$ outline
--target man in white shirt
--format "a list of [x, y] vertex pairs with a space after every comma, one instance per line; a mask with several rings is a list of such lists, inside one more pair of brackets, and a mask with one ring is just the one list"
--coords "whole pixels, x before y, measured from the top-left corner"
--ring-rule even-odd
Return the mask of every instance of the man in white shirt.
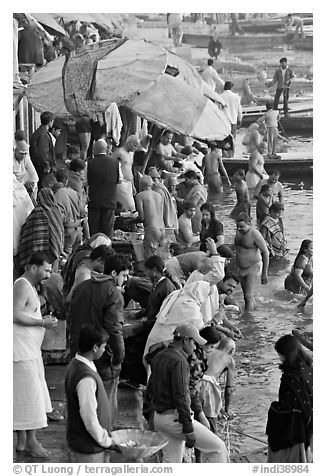
[[39, 179], [37, 173], [29, 155], [29, 145], [23, 140], [16, 140], [14, 148], [13, 161], [13, 172], [17, 179], [19, 183], [23, 184], [26, 188], [30, 195], [37, 189], [37, 184]]
[[[232, 91], [233, 85], [232, 81], [226, 81], [224, 85], [224, 90], [221, 95], [227, 106], [226, 109], [226, 113], [231, 124], [231, 133], [233, 138], [235, 142], [237, 128], [241, 126], [242, 118], [242, 110], [241, 101], [239, 95]], [[230, 156], [233, 157], [234, 155], [234, 147]]]
[[86, 325], [80, 329], [78, 345], [79, 351], [69, 365], [65, 381], [65, 386], [67, 401], [67, 442], [73, 453], [74, 462], [83, 463], [104, 463], [109, 462], [109, 454], [104, 450], [112, 447], [114, 443], [108, 432], [112, 417], [110, 404], [102, 380], [97, 371], [94, 361], [99, 359], [103, 355], [109, 336], [103, 328]]
[[207, 65], [208, 64], [207, 68], [203, 71], [202, 76], [202, 78], [210, 87], [214, 92], [215, 90], [219, 93], [222, 93], [224, 86], [224, 82], [220, 77], [213, 66], [214, 62], [213, 59], [208, 59]]

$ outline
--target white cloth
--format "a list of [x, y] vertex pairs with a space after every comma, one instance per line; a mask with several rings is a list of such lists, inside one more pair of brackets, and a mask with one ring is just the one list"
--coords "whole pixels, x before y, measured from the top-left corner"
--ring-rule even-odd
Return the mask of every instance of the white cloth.
[[[35, 360], [41, 357], [41, 346], [43, 341], [45, 330], [43, 326], [26, 326], [13, 323], [13, 358], [14, 362], [21, 361]], [[30, 310], [26, 310], [24, 314], [30, 318], [42, 321], [42, 317], [40, 307], [40, 301], [35, 289], [25, 277], [20, 277], [15, 281], [14, 286], [20, 281], [24, 281], [30, 287], [35, 298], [33, 300], [29, 300], [28, 305]]]
[[213, 66], [209, 66], [203, 71], [202, 75], [202, 79], [210, 86], [214, 92], [216, 88], [218, 91], [222, 91], [224, 87], [224, 81], [222, 80]]
[[[78, 397], [80, 414], [83, 421], [88, 432], [97, 443], [102, 447], [106, 448], [111, 447], [112, 441], [108, 434], [108, 431], [100, 425], [97, 415], [97, 407], [98, 405], [96, 397], [96, 381], [91, 377], [86, 377], [78, 382], [76, 389]], [[95, 372], [97, 373], [94, 363], [77, 353], [75, 357], [76, 359], [89, 367]]]
[[150, 347], [155, 344], [172, 340], [174, 331], [177, 326], [183, 324], [192, 324], [199, 330], [203, 328], [205, 324], [201, 311], [201, 306], [207, 299], [211, 291], [211, 287], [209, 283], [202, 281], [198, 281], [191, 283], [186, 283], [183, 289], [174, 291], [165, 298], [162, 304], [153, 327], [147, 339], [143, 356], [146, 356]]
[[20, 183], [19, 183], [16, 178], [13, 174], [13, 255], [15, 256], [18, 252], [20, 237], [21, 228], [26, 221], [28, 216], [34, 208], [32, 201], [25, 187]]
[[120, 183], [117, 184], [116, 191], [116, 195], [117, 201], [121, 203], [122, 206], [124, 211], [135, 211], [136, 209], [135, 203], [133, 195], [133, 191], [132, 182], [128, 180], [123, 179]]
[[118, 144], [120, 143], [121, 134], [121, 130], [123, 126], [123, 124], [118, 107], [116, 103], [112, 102], [106, 110], [104, 114], [105, 116], [106, 127], [106, 131], [107, 133], [112, 132], [112, 137], [114, 141]]
[[51, 402], [45, 378], [43, 361], [41, 356], [33, 360], [19, 361], [14, 361], [13, 366], [13, 430], [32, 430], [47, 427], [47, 418], [46, 413], [50, 413], [52, 410]]
[[[159, 414], [155, 412], [154, 417], [154, 424], [156, 431], [157, 431], [168, 439], [168, 444], [162, 449], [163, 455], [163, 463], [181, 463], [185, 446], [185, 435], [182, 431], [182, 426], [178, 419], [178, 413], [176, 409], [174, 414], [168, 413]], [[196, 420], [192, 419], [196, 443], [194, 447], [201, 451], [203, 458], [203, 462], [212, 463], [229, 463], [229, 458], [228, 453], [224, 443], [220, 438], [203, 425]]]
[[235, 93], [230, 90], [225, 90], [221, 95], [227, 106], [225, 110], [227, 116], [231, 124], [236, 124], [237, 122], [242, 120], [242, 113], [241, 100], [239, 96]]
[[39, 179], [37, 173], [33, 164], [29, 156], [26, 157], [19, 162], [13, 155], [13, 172], [16, 178], [19, 183], [24, 184], [28, 181], [33, 182], [35, 187], [36, 187]]
[[170, 28], [175, 28], [181, 25], [182, 21], [182, 14], [178, 13], [170, 13], [168, 20], [168, 24]]
[[200, 384], [199, 397], [206, 417], [217, 418], [222, 406], [221, 389], [219, 383], [214, 376], [204, 375]]

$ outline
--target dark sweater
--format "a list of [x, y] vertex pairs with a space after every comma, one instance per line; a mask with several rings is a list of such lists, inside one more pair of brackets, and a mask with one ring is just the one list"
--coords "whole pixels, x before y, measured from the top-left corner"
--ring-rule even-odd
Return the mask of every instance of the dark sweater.
[[169, 294], [175, 290], [175, 287], [169, 278], [164, 277], [155, 287], [153, 287], [152, 291], [149, 296], [147, 307], [147, 316], [148, 320], [156, 320], [157, 315], [164, 300]]
[[109, 157], [105, 154], [100, 154], [89, 160], [88, 164], [87, 177], [89, 192], [89, 208], [99, 208], [116, 209], [116, 187], [119, 180], [119, 161], [115, 158]]
[[85, 454], [89, 454], [102, 452], [105, 449], [97, 443], [88, 432], [80, 415], [78, 394], [76, 389], [79, 382], [86, 377], [90, 377], [94, 379], [96, 383], [96, 396], [98, 404], [97, 410], [97, 414], [100, 425], [104, 428], [108, 430], [110, 426], [111, 419], [109, 402], [101, 377], [89, 367], [85, 363], [81, 362], [74, 358], [69, 365], [65, 381], [65, 387], [67, 402], [67, 441], [70, 448], [74, 451]]
[[33, 164], [37, 170], [55, 169], [55, 165], [56, 165], [54, 149], [52, 139], [48, 130], [45, 125], [41, 125], [32, 135], [30, 141], [30, 154]]
[[119, 376], [119, 370], [118, 366], [122, 363], [125, 353], [122, 329], [123, 321], [123, 297], [113, 282], [111, 277], [106, 275], [94, 275], [91, 279], [81, 282], [75, 289], [72, 295], [70, 311], [69, 336], [69, 340], [71, 355], [74, 356], [78, 349], [78, 337], [80, 329], [83, 325], [88, 324], [98, 325], [104, 328], [109, 336], [108, 342], [103, 356], [95, 362], [98, 371], [103, 380], [109, 380]]

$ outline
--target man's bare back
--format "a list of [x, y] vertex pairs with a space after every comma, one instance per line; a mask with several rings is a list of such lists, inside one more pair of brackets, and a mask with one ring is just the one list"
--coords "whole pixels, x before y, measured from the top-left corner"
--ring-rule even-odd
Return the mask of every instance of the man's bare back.
[[212, 356], [208, 356], [208, 368], [206, 372], [205, 371], [206, 375], [214, 376], [218, 380], [222, 374], [226, 371], [233, 372], [235, 369], [235, 362], [232, 356], [224, 351], [217, 349], [213, 351]]
[[133, 161], [133, 153], [126, 150], [125, 149], [124, 147], [120, 147], [113, 153], [111, 157], [115, 157], [116, 158], [120, 161], [121, 165], [121, 169], [123, 176], [125, 180], [132, 181], [133, 179], [132, 169]]
[[136, 194], [136, 201], [139, 217], [143, 220], [144, 228], [153, 228], [164, 229], [163, 212], [163, 200], [160, 194], [152, 190], [145, 190]]
[[219, 173], [219, 157], [217, 152], [209, 152], [204, 158], [204, 173], [205, 177], [210, 175]]

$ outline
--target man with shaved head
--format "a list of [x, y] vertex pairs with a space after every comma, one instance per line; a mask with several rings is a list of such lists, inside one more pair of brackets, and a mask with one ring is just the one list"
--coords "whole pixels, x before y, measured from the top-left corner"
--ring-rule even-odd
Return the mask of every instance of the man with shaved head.
[[165, 235], [165, 231], [163, 217], [163, 199], [160, 194], [152, 190], [153, 181], [150, 176], [144, 175], [140, 180], [140, 191], [136, 196], [136, 202], [139, 218], [139, 220], [143, 222], [145, 231], [143, 246], [144, 246], [144, 258], [145, 260], [151, 256], [157, 254], [157, 250], [160, 246]]
[[136, 207], [133, 196], [135, 194], [135, 190], [133, 182], [133, 175], [132, 168], [134, 156], [134, 152], [137, 150], [140, 150], [141, 146], [140, 141], [136, 134], [128, 137], [124, 145], [116, 150], [111, 156], [118, 159], [121, 164], [121, 168], [123, 179], [118, 185], [117, 190], [117, 198], [118, 202], [122, 205], [123, 210], [128, 211], [134, 211]]
[[88, 218], [89, 222], [90, 234], [93, 235], [99, 232], [105, 233], [110, 238], [112, 239], [114, 223], [114, 214], [116, 207], [117, 198], [116, 190], [119, 179], [119, 163], [117, 159], [111, 155], [107, 156], [107, 143], [103, 138], [94, 143], [93, 148], [94, 158], [89, 160], [87, 170], [87, 178], [89, 189], [89, 214]]

